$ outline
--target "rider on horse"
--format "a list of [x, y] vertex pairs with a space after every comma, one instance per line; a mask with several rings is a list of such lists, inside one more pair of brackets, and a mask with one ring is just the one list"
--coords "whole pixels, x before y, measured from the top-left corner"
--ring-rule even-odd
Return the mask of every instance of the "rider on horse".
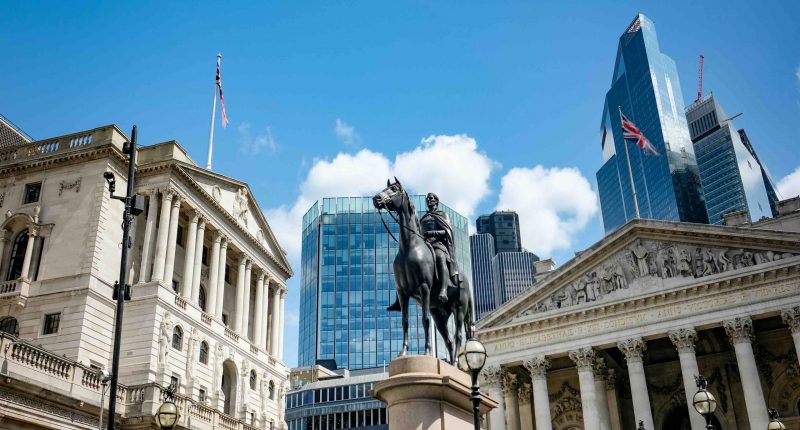
[[[438, 291], [438, 298], [441, 303], [446, 303], [448, 299], [447, 288], [449, 284], [461, 289], [462, 278], [458, 269], [458, 265], [454, 257], [455, 249], [453, 232], [447, 214], [438, 208], [439, 202], [438, 195], [429, 192], [426, 197], [426, 202], [428, 209], [427, 213], [419, 220], [421, 230], [434, 252], [436, 265], [436, 280]], [[399, 300], [396, 298], [395, 302], [386, 309], [390, 311], [401, 311]]]

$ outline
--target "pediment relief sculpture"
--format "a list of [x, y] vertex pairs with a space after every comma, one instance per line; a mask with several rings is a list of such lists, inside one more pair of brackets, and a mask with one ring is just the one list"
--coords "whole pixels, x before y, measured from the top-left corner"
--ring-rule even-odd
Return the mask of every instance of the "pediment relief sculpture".
[[670, 280], [684, 278], [700, 278], [741, 269], [791, 257], [799, 254], [792, 252], [782, 252], [744, 248], [728, 248], [675, 243], [671, 242], [638, 239], [629, 246], [607, 258], [601, 263], [582, 274], [520, 314], [516, 318], [538, 313], [605, 300], [610, 297], [618, 297], [626, 294], [626, 290], [656, 285], [659, 278], [663, 284], [678, 282]]

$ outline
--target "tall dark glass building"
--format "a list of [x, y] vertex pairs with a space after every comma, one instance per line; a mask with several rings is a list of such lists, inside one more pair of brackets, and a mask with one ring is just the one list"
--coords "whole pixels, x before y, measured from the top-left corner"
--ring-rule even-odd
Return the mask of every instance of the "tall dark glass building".
[[[605, 232], [609, 233], [636, 216], [625, 149], [627, 143], [641, 218], [708, 223], [698, 168], [687, 125], [678, 75], [674, 61], [660, 52], [654, 23], [639, 13], [620, 37], [611, 88], [606, 94], [601, 123], [601, 142], [604, 164], [597, 173], [597, 181]], [[623, 140], [619, 109], [639, 128], [659, 152], [660, 156], [647, 156], [633, 143]]]
[[488, 215], [483, 215], [478, 218], [476, 222], [477, 232], [480, 234], [491, 234], [494, 239], [494, 247], [497, 252], [519, 252], [522, 250], [521, 245], [521, 240], [519, 218], [517, 213], [512, 211], [496, 211]]
[[742, 143], [754, 158], [759, 165], [762, 175], [770, 205], [772, 216], [775, 217], [779, 215], [777, 208], [777, 204], [780, 200], [777, 190], [777, 187], [774, 182], [771, 175], [765, 165], [759, 158], [753, 146], [744, 129], [739, 129], [738, 132]]
[[703, 186], [709, 223], [720, 225], [724, 223], [723, 215], [735, 212], [747, 211], [751, 222], [773, 215], [774, 201], [770, 201], [768, 189], [776, 196], [765, 169], [760, 163], [750, 142], [745, 144], [713, 94], [697, 101], [687, 108], [686, 113]]
[[[303, 217], [302, 234], [300, 327], [298, 355], [298, 366], [314, 365], [318, 360], [335, 360], [337, 366], [353, 370], [381, 366], [388, 363], [400, 350], [402, 341], [401, 314], [386, 311], [386, 307], [395, 299], [395, 285], [392, 263], [399, 245], [390, 238], [368, 197], [324, 198], [312, 206]], [[468, 220], [442, 203], [439, 207], [448, 214], [454, 231], [457, 259], [465, 278], [472, 279], [468, 231]], [[424, 353], [424, 337], [419, 306], [413, 304], [410, 311], [410, 353], [419, 354]], [[420, 217], [426, 212], [425, 197], [420, 195], [411, 197]], [[394, 235], [398, 237], [399, 227], [384, 211], [384, 218]], [[446, 354], [437, 333], [437, 356]]]
[[483, 314], [493, 311], [499, 304], [496, 298], [498, 294], [496, 287], [493, 266], [493, 260], [495, 256], [494, 239], [492, 235], [487, 233], [470, 235], [470, 245], [473, 275], [472, 280], [473, 294], [475, 310], [475, 321], [479, 320]]

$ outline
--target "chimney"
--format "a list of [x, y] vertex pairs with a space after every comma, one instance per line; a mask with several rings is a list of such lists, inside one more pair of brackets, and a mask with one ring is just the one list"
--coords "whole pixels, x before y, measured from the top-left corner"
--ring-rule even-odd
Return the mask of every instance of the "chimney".
[[550, 258], [542, 260], [536, 261], [534, 262], [535, 276], [535, 282], [538, 282], [547, 277], [555, 268], [555, 262]]

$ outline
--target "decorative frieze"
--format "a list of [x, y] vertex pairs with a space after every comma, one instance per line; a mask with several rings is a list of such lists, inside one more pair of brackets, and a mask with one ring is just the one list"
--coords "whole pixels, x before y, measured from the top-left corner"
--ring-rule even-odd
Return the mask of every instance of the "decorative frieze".
[[581, 348], [581, 349], [569, 351], [569, 357], [576, 365], [579, 371], [584, 371], [586, 370], [593, 371], [594, 366], [596, 358], [595, 351], [591, 348]]
[[745, 343], [750, 343], [753, 339], [753, 327], [751, 318], [748, 316], [743, 317], [737, 317], [733, 319], [724, 321], [723, 326], [728, 337], [732, 344]]
[[681, 328], [681, 329], [670, 331], [668, 333], [669, 338], [676, 348], [679, 353], [695, 353], [695, 344], [697, 340], [697, 332], [692, 328]]
[[635, 362], [641, 362], [643, 358], [643, 355], [646, 349], [646, 344], [642, 338], [637, 337], [635, 338], [631, 338], [620, 341], [617, 344], [618, 349], [624, 354], [625, 358], [628, 363]]
[[532, 380], [542, 380], [546, 379], [546, 371], [550, 368], [551, 364], [550, 360], [545, 357], [534, 357], [523, 361], [523, 367], [528, 371], [531, 376]]
[[80, 192], [82, 177], [77, 177], [79, 178], [69, 181], [64, 180], [60, 181], [58, 195], [62, 196], [63, 192], [67, 190], [75, 189], [75, 192], [78, 193]]
[[800, 306], [797, 306], [787, 309], [781, 311], [781, 317], [784, 324], [788, 325], [791, 329], [792, 334], [800, 334]]

